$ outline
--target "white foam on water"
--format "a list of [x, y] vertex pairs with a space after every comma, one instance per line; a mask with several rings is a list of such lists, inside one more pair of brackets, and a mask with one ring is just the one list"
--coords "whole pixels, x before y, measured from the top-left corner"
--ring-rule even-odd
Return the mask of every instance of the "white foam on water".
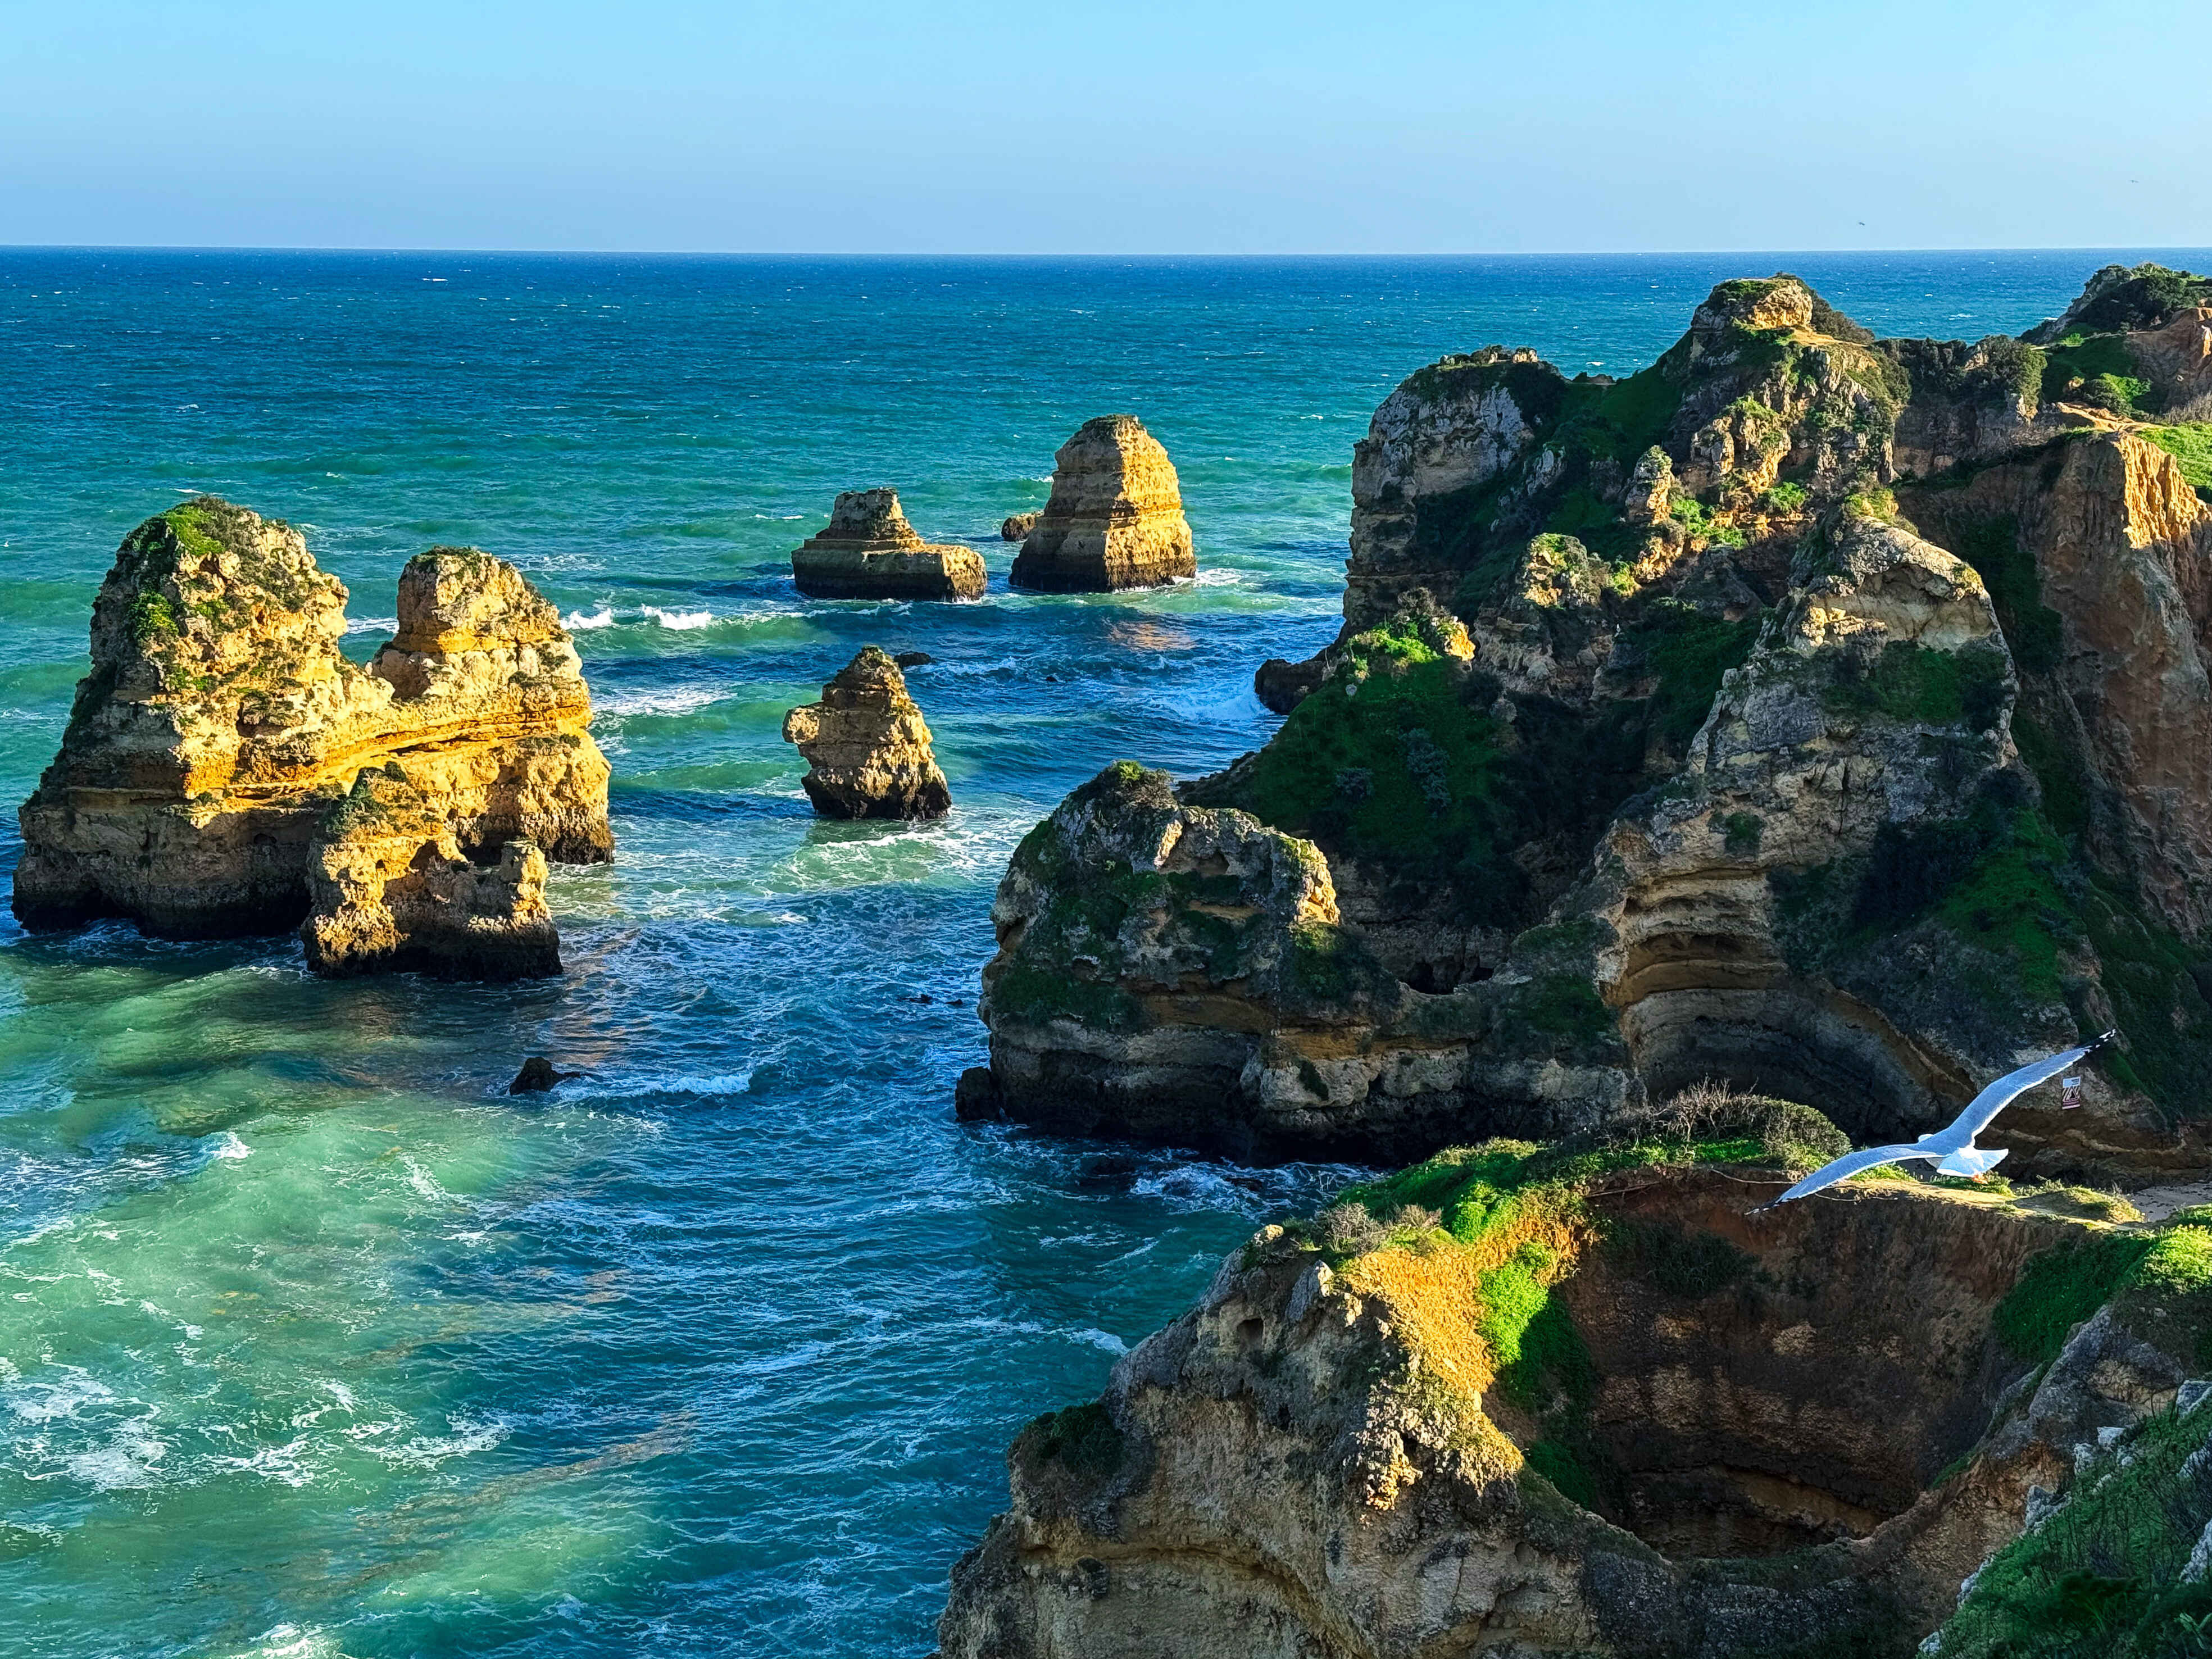
[[613, 692], [595, 697], [595, 713], [621, 716], [642, 715], [674, 715], [690, 713], [729, 698], [732, 693], [726, 688], [694, 686], [647, 692]]
[[313, 1483], [314, 1474], [302, 1463], [300, 1454], [307, 1443], [304, 1435], [283, 1446], [263, 1447], [247, 1457], [217, 1455], [212, 1462], [285, 1485], [296, 1490]]
[[374, 632], [396, 634], [398, 627], [397, 617], [349, 618], [344, 630], [347, 635]]
[[655, 619], [663, 628], [681, 631], [698, 629], [710, 626], [715, 619], [708, 611], [681, 611], [647, 605], [641, 607], [644, 615]]
[[748, 1093], [756, 1068], [748, 1066], [733, 1073], [705, 1077], [649, 1074], [640, 1077], [616, 1077], [580, 1087], [578, 1092], [585, 1098], [611, 1099], [656, 1095], [711, 1096]]
[[284, 1624], [275, 1626], [253, 1639], [258, 1645], [223, 1656], [222, 1659], [347, 1659], [337, 1639], [321, 1630]]
[[224, 1130], [210, 1150], [210, 1155], [213, 1158], [223, 1160], [239, 1160], [252, 1157], [252, 1150], [234, 1132]]
[[1062, 1333], [1075, 1340], [1119, 1355], [1128, 1352], [1127, 1345], [1124, 1340], [1110, 1333], [1090, 1328]]
[[139, 1490], [156, 1484], [153, 1471], [124, 1446], [112, 1446], [63, 1457], [61, 1465], [70, 1476], [100, 1491]]
[[562, 619], [562, 626], [571, 631], [588, 631], [615, 626], [617, 619], [611, 609], [603, 605], [588, 614], [580, 610], [570, 613]]
[[15, 1416], [27, 1422], [44, 1423], [72, 1419], [82, 1406], [114, 1399], [112, 1391], [79, 1367], [59, 1367], [68, 1375], [58, 1380], [8, 1381], [0, 1389], [0, 1397]]
[[511, 1431], [512, 1420], [497, 1413], [477, 1420], [457, 1413], [447, 1418], [453, 1432], [443, 1437], [418, 1435], [402, 1447], [368, 1447], [371, 1454], [387, 1462], [416, 1468], [432, 1468], [455, 1456], [462, 1456], [494, 1448], [502, 1442]]
[[402, 1152], [401, 1161], [405, 1169], [408, 1185], [421, 1196], [431, 1201], [449, 1203], [459, 1201], [455, 1195], [444, 1189], [429, 1172], [410, 1155]]
[[1222, 586], [1239, 584], [1245, 580], [1245, 574], [1239, 570], [1214, 567], [1210, 567], [1198, 572], [1194, 579], [1195, 585], [1202, 586]]

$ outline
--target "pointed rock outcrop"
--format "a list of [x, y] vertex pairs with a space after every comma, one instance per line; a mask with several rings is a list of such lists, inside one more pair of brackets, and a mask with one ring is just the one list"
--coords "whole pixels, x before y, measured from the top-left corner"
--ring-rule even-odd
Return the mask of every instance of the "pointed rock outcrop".
[[835, 501], [830, 526], [792, 553], [793, 580], [801, 594], [815, 599], [967, 599], [981, 597], [987, 585], [986, 569], [981, 554], [963, 545], [927, 544], [905, 519], [895, 489], [879, 488], [841, 493]]
[[951, 806], [949, 787], [933, 757], [930, 732], [896, 662], [877, 647], [867, 646], [824, 687], [822, 701], [790, 710], [784, 723], [783, 739], [797, 745], [811, 767], [802, 784], [818, 812], [830, 817], [921, 819], [942, 817]]
[[1165, 450], [1133, 415], [1112, 415], [1088, 421], [1057, 451], [1051, 495], [1041, 517], [1028, 531], [1011, 578], [1018, 586], [1051, 592], [1100, 592], [1158, 586], [1195, 575], [1196, 561], [1189, 527], [1182, 511], [1176, 474]]

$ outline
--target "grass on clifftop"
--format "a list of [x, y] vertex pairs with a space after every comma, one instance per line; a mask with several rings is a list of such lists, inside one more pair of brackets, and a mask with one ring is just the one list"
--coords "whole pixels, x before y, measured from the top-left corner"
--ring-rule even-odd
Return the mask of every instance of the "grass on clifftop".
[[2124, 416], [2154, 412], [2159, 404], [2151, 384], [2143, 375], [2124, 336], [2117, 333], [2087, 333], [2075, 331], [2047, 349], [2041, 392], [2045, 401], [2064, 400], [2091, 404]]
[[1344, 848], [1356, 857], [1422, 868], [1460, 866], [1472, 876], [1503, 861], [1508, 851], [1498, 793], [1500, 763], [1496, 722], [1461, 696], [1464, 670], [1425, 643], [1412, 627], [1394, 623], [1357, 635], [1348, 645], [1346, 668], [1302, 701], [1245, 774], [1228, 804], [1242, 807], [1273, 828]]
[[2202, 497], [2212, 501], [2212, 422], [2197, 422], [2181, 424], [2147, 428], [2141, 435], [2172, 455], [2180, 465], [2185, 477]]
[[1692, 1091], [1659, 1110], [1547, 1146], [1503, 1139], [1447, 1151], [1395, 1175], [1349, 1188], [1305, 1231], [1306, 1241], [1334, 1265], [1353, 1291], [1383, 1299], [1408, 1344], [1421, 1356], [1423, 1385], [1436, 1395], [1422, 1402], [1468, 1425], [1469, 1452], [1499, 1474], [1511, 1474], [1522, 1459], [1481, 1413], [1480, 1398], [1493, 1388], [1547, 1425], [1528, 1462], [1577, 1503], [1595, 1500], [1602, 1476], [1594, 1469], [1586, 1420], [1595, 1383], [1585, 1344], [1551, 1291], [1595, 1244], [1626, 1251], [1672, 1294], [1704, 1295], [1728, 1283], [1739, 1266], [1725, 1242], [1607, 1227], [1583, 1202], [1589, 1182], [1613, 1170], [1742, 1163], [1807, 1170], [1848, 1149], [1849, 1139], [1813, 1109], [1708, 1088]]

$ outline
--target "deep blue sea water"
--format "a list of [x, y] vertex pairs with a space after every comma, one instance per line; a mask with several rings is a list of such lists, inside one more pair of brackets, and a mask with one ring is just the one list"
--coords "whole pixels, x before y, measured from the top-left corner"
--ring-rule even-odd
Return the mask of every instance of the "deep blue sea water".
[[[1095, 1394], [1116, 1354], [1176, 1313], [1255, 1225], [1313, 1206], [1348, 1170], [1231, 1165], [956, 1126], [951, 1083], [983, 1048], [972, 1006], [993, 887], [1016, 840], [1067, 790], [1117, 757], [1201, 772], [1261, 743], [1273, 723], [1249, 690], [1260, 659], [1305, 655], [1335, 631], [1354, 440], [1395, 381], [1437, 355], [1492, 342], [1534, 345], [1565, 368], [1627, 371], [1665, 348], [1714, 280], [1789, 267], [1878, 331], [1976, 337], [2055, 314], [2108, 253], [1798, 255], [1418, 260], [817, 260], [0, 250], [0, 799], [20, 800], [59, 739], [97, 584], [131, 525], [199, 489], [291, 519], [352, 591], [353, 648], [373, 648], [403, 561], [433, 543], [476, 543], [521, 565], [577, 630], [614, 779], [617, 863], [554, 876], [568, 975], [519, 989], [311, 979], [292, 940], [160, 945], [111, 925], [61, 939], [0, 927], [0, 1651], [50, 1656], [924, 1655], [951, 1564], [1005, 1499], [1002, 1449], [1028, 1416]], [[1009, 594], [1000, 517], [1043, 502], [1054, 447], [1086, 416], [1136, 411], [1176, 459], [1203, 568], [1195, 585], [1116, 599]], [[937, 657], [911, 675], [958, 806], [928, 828], [817, 823], [779, 722], [865, 642]], [[918, 528], [984, 548], [993, 591], [964, 607], [800, 603], [786, 559], [842, 489], [894, 483]], [[547, 1100], [499, 1095], [522, 1056], [543, 1050], [590, 1073]]]

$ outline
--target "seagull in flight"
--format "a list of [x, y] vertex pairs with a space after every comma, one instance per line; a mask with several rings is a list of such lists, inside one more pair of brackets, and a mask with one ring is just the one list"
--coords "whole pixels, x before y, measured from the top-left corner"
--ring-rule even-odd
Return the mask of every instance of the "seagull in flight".
[[1856, 1151], [1832, 1161], [1790, 1188], [1775, 1200], [1749, 1212], [1756, 1213], [1811, 1194], [1863, 1170], [1887, 1164], [1917, 1159], [1934, 1161], [1940, 1174], [1973, 1178], [1985, 1174], [2007, 1155], [2007, 1149], [1980, 1149], [1973, 1141], [2017, 1096], [2091, 1055], [2111, 1042], [2118, 1033], [2110, 1030], [2090, 1042], [2032, 1063], [2001, 1077], [1984, 1088], [1946, 1129], [1920, 1136], [1915, 1144], [1878, 1146]]

